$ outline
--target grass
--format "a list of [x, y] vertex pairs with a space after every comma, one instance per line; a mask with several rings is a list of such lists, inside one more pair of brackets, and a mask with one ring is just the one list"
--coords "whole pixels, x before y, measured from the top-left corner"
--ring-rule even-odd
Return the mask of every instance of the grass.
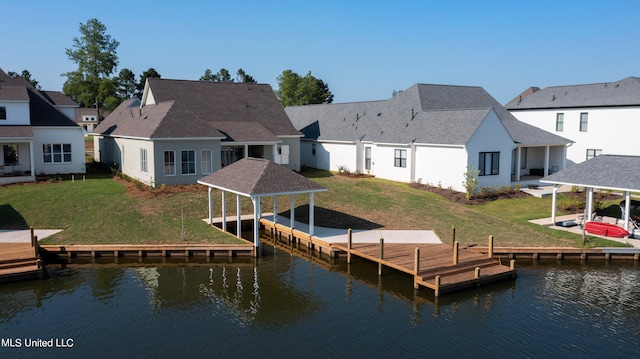
[[[236, 243], [238, 239], [209, 227], [202, 219], [208, 216], [207, 190], [202, 186], [185, 186], [180, 191], [170, 187], [153, 190], [103, 176], [89, 178], [85, 181], [69, 181], [5, 186], [0, 188], [0, 228], [37, 228], [64, 229], [61, 233], [42, 241], [46, 243], [74, 243], [95, 244], [118, 243], [178, 243], [182, 241], [182, 225], [181, 214], [184, 209], [185, 241], [192, 242]], [[582, 246], [581, 236], [529, 223], [529, 219], [550, 217], [551, 199], [529, 197], [499, 200], [476, 206], [453, 203], [436, 194], [411, 188], [407, 184], [371, 178], [352, 178], [332, 175], [325, 171], [308, 170], [305, 174], [311, 179], [326, 187], [329, 191], [315, 194], [316, 215], [315, 223], [320, 226], [361, 229], [432, 229], [445, 242], [451, 242], [451, 227], [456, 226], [457, 240], [463, 244], [485, 245], [489, 235], [494, 235], [495, 246]], [[308, 213], [308, 195], [296, 195], [296, 220], [306, 220]], [[290, 196], [279, 196], [278, 201], [278, 212], [288, 216]], [[618, 242], [597, 239], [589, 236], [588, 246], [621, 246]], [[227, 195], [227, 206], [230, 216], [235, 214], [235, 196]], [[243, 213], [251, 213], [253, 208], [248, 198], [242, 198]], [[273, 200], [266, 197], [263, 202], [264, 212], [273, 211]], [[220, 191], [214, 191], [214, 211], [219, 215]]]

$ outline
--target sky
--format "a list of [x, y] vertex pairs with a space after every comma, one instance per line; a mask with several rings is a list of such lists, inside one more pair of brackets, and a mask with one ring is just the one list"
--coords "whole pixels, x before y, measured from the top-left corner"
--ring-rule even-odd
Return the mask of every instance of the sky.
[[106, 33], [120, 43], [117, 49], [119, 64], [114, 75], [125, 67], [138, 75], [153, 66], [163, 78], [197, 80], [209, 68], [215, 73], [224, 67], [234, 74], [240, 68], [260, 82], [277, 87], [277, 77], [287, 68], [303, 76], [308, 72], [327, 83], [334, 96], [334, 103], [389, 99], [394, 91], [404, 90], [417, 83], [481, 86], [503, 105], [531, 86], [543, 87], [617, 81], [630, 76], [640, 76], [640, 25], [640, 0], [499, 1], [371, 0], [288, 1], [284, 0], [180, 1], [141, 0], [135, 1], [1, 0], [0, 5], [0, 67], [6, 72], [28, 70], [44, 89], [61, 91], [65, 78], [61, 74], [78, 69], [64, 51], [72, 46], [74, 37], [80, 36], [79, 27], [93, 17], [106, 26]]

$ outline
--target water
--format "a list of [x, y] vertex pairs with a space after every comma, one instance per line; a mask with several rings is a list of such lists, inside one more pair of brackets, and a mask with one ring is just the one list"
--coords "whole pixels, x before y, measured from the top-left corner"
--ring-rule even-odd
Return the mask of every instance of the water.
[[[357, 260], [349, 266], [342, 260], [319, 265], [267, 246], [265, 254], [254, 266], [253, 259], [238, 259], [207, 263], [192, 260], [187, 264], [166, 264], [160, 259], [124, 264], [106, 260], [102, 263], [73, 266], [58, 271], [49, 279], [0, 285], [0, 358], [17, 357], [110, 357], [238, 357], [287, 358], [292, 357], [419, 358], [563, 358], [574, 357], [627, 358], [640, 357], [640, 269], [633, 263], [572, 262], [520, 263], [518, 279], [436, 298], [427, 288], [414, 292], [411, 277], [390, 271], [378, 278], [376, 265]], [[54, 348], [32, 347], [38, 340], [54, 343]]]

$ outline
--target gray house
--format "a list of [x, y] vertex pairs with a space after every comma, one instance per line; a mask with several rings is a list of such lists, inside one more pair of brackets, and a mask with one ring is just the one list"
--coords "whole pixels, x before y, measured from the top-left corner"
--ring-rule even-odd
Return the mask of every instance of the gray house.
[[93, 130], [95, 160], [117, 167], [125, 174], [151, 186], [182, 184], [195, 184], [198, 179], [245, 157], [265, 158], [293, 170], [300, 169], [299, 150], [301, 133], [294, 128], [270, 86], [265, 84], [192, 81], [148, 78], [141, 101], [134, 99], [125, 101]]
[[405, 182], [421, 182], [464, 191], [462, 183], [468, 164], [479, 170], [479, 187], [497, 187], [519, 182], [526, 176], [530, 179], [539, 179], [545, 174], [565, 168], [566, 146], [572, 141], [519, 121], [481, 87], [416, 84], [389, 100], [335, 104], [292, 106], [285, 109], [295, 127], [305, 135], [301, 143], [301, 163], [306, 166], [336, 171], [342, 169], [360, 173], [368, 173], [381, 178]]

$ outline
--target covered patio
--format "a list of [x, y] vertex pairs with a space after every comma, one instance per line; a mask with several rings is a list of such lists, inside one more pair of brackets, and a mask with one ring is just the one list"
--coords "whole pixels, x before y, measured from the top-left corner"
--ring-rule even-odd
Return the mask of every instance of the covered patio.
[[623, 193], [625, 206], [621, 209], [624, 216], [622, 223], [625, 230], [631, 232], [629, 216], [632, 202], [631, 193], [640, 193], [640, 156], [605, 155], [601, 155], [543, 178], [539, 182], [553, 184], [551, 220], [551, 226], [557, 222], [556, 208], [557, 204], [557, 192], [562, 185], [582, 187], [586, 188], [587, 192], [585, 213], [587, 214], [584, 221], [593, 221], [592, 215], [594, 211], [594, 190], [599, 189]]
[[[273, 222], [278, 223], [278, 196], [285, 195], [290, 195], [290, 209], [294, 208], [295, 194], [309, 194], [309, 234], [314, 235], [314, 193], [328, 191], [324, 187], [280, 165], [265, 159], [247, 157], [229, 165], [197, 181], [200, 184], [208, 186], [209, 218], [208, 223], [212, 224], [214, 215], [212, 191], [216, 189], [222, 190], [221, 206], [222, 230], [227, 232], [226, 199], [227, 193], [233, 193], [236, 197], [236, 237], [241, 238], [241, 220], [242, 216], [240, 198], [247, 197], [251, 199], [253, 206], [253, 241], [255, 246], [259, 248], [259, 220], [263, 216], [262, 203], [262, 197], [273, 197]], [[295, 223], [295, 211], [291, 210], [291, 218], [289, 223]]]

